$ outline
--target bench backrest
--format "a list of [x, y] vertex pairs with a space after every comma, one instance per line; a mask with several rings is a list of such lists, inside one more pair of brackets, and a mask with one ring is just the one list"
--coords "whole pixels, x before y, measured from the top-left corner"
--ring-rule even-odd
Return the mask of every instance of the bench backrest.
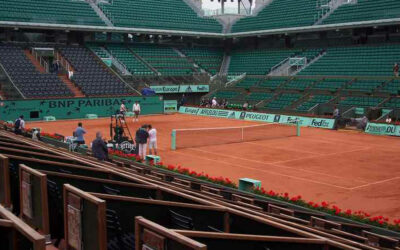
[[105, 201], [102, 200], [88, 193], [74, 187], [70, 185], [66, 184], [63, 189], [64, 197], [64, 230], [65, 234], [64, 236], [66, 243], [68, 249], [74, 249], [78, 250], [82, 249], [89, 250], [107, 250], [106, 219], [106, 212]]
[[182, 235], [144, 218], [140, 216], [135, 217], [135, 249], [153, 249], [160, 250], [169, 249], [192, 250], [206, 250], [207, 246], [199, 242], [193, 240], [187, 237]]
[[49, 234], [49, 219], [47, 189], [47, 179], [46, 175], [38, 171], [21, 164], [19, 169], [20, 183], [20, 215], [23, 220], [29, 225], [37, 229], [44, 234]]
[[[19, 218], [13, 214], [0, 204], [0, 219], [11, 221], [13, 226], [14, 232], [11, 237], [12, 242], [9, 242], [9, 246], [11, 246], [11, 249], [26, 249], [41, 250], [45, 250], [45, 237], [41, 235], [30, 227]], [[7, 244], [5, 242], [1, 242], [1, 247], [3, 247], [3, 244]]]

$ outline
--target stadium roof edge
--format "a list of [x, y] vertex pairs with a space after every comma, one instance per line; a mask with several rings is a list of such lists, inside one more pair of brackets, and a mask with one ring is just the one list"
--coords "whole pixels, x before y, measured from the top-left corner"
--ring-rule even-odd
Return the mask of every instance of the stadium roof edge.
[[307, 26], [290, 28], [276, 29], [264, 30], [243, 32], [239, 32], [227, 34], [225, 34], [229, 37], [241, 37], [256, 36], [265, 35], [284, 34], [308, 32], [330, 30], [342, 29], [357, 28], [363, 28], [373, 26], [378, 26], [395, 25], [400, 24], [400, 18], [394, 18], [392, 19], [383, 19], [370, 21], [366, 21], [346, 23], [319, 25]]
[[46, 29], [59, 30], [80, 31], [103, 32], [135, 33], [149, 34], [166, 35], [188, 36], [199, 37], [222, 38], [233, 38], [268, 35], [286, 34], [332, 30], [340, 29], [359, 28], [363, 28], [373, 26], [377, 26], [396, 25], [400, 24], [400, 18], [395, 18], [391, 19], [384, 19], [369, 21], [333, 24], [297, 27], [265, 30], [241, 32], [227, 33], [196, 32], [192, 31], [166, 30], [156, 29], [134, 28], [119, 27], [97, 26], [75, 25], [58, 24], [36, 23], [20, 22], [0, 21], [0, 27], [31, 29]]
[[98, 26], [77, 25], [55, 24], [42, 23], [20, 22], [4, 21], [0, 21], [0, 27], [16, 28], [29, 29], [47, 29], [58, 30], [81, 31], [104, 32], [134, 33], [152, 34], [163, 35], [170, 35], [189, 36], [212, 37], [221, 37], [221, 33], [195, 32], [188, 31], [170, 30], [151, 29], [135, 28], [118, 27]]

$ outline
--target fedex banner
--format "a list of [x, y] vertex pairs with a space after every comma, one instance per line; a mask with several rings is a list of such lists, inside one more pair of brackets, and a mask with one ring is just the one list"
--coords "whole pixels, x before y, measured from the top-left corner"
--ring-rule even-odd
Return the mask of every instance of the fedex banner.
[[198, 108], [181, 106], [179, 111], [180, 113], [196, 115], [223, 118], [244, 120], [249, 121], [253, 121], [273, 123], [281, 123], [286, 124], [299, 122], [300, 126], [315, 127], [319, 128], [332, 129], [334, 128], [335, 120], [333, 119], [319, 118], [315, 118], [296, 116], [291, 116], [275, 114], [270, 114], [254, 112], [239, 111], [235, 111], [220, 109]]
[[400, 136], [400, 126], [398, 125], [385, 124], [377, 123], [368, 123], [366, 128], [365, 131], [366, 133], [380, 135], [381, 135]]

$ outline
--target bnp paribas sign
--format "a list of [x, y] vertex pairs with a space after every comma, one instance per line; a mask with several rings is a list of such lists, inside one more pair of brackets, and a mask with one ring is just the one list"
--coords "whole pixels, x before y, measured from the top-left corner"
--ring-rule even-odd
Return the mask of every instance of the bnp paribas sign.
[[176, 93], [208, 93], [209, 91], [209, 85], [161, 85], [152, 85], [149, 87], [157, 93], [157, 94]]

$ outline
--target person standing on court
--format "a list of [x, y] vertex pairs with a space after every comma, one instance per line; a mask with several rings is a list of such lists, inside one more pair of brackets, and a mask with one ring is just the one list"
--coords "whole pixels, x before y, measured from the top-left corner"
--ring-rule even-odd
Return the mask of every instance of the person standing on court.
[[136, 131], [136, 136], [135, 140], [137, 145], [139, 149], [139, 157], [144, 160], [146, 156], [147, 150], [147, 143], [149, 136], [148, 130], [148, 126], [146, 125], [144, 125]]
[[153, 125], [148, 125], [149, 132], [149, 154], [156, 155], [157, 155], [157, 131], [156, 129], [151, 126]]
[[339, 108], [336, 106], [335, 105], [333, 112], [333, 119], [335, 119], [335, 124], [334, 129], [338, 130], [336, 129], [338, 129], [340, 114]]
[[84, 135], [85, 133], [86, 135], [86, 130], [82, 127], [82, 123], [80, 122], [79, 121], [78, 126], [74, 132], [74, 136], [78, 139], [75, 140], [75, 142], [78, 146], [83, 145], [85, 144]]
[[92, 151], [93, 157], [97, 158], [99, 160], [104, 161], [108, 160], [108, 150], [107, 145], [103, 139], [102, 137], [102, 133], [101, 132], [97, 132], [96, 134], [96, 138], [92, 143]]
[[120, 109], [120, 113], [122, 116], [123, 120], [120, 121], [124, 122], [125, 118], [125, 115], [127, 111], [127, 109], [123, 100], [121, 103]]
[[20, 117], [15, 120], [14, 125], [14, 133], [16, 134], [18, 134], [21, 135], [25, 128], [25, 124], [24, 117], [22, 114]]
[[135, 101], [134, 105], [133, 103], [133, 107], [132, 109], [134, 113], [134, 117], [133, 121], [136, 122], [134, 121], [138, 121], [139, 115], [141, 111], [141, 109], [140, 105], [138, 101]]

